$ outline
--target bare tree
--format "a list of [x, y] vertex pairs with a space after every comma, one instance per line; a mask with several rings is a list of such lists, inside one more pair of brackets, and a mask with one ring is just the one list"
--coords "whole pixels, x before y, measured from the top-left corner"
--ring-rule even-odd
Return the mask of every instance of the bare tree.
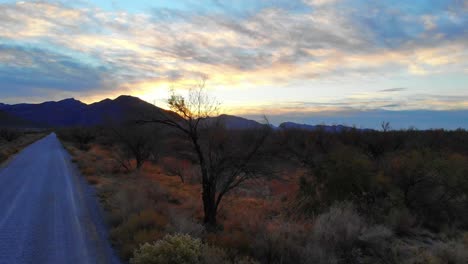
[[184, 184], [188, 177], [189, 178], [192, 165], [190, 161], [177, 158], [167, 157], [162, 161], [161, 165], [165, 172], [167, 174], [171, 176], [178, 176], [181, 181]]
[[95, 131], [91, 128], [78, 127], [73, 129], [72, 130], [72, 135], [73, 139], [77, 144], [79, 149], [87, 151], [90, 148], [89, 144], [95, 140], [96, 136]]
[[387, 132], [392, 129], [391, 128], [390, 122], [386, 121], [383, 121], [381, 124], [382, 131], [385, 132]]
[[167, 113], [153, 119], [140, 121], [140, 123], [156, 123], [163, 124], [176, 129], [191, 143], [190, 148], [194, 156], [201, 175], [202, 193], [202, 198], [204, 209], [204, 223], [208, 230], [213, 230], [217, 225], [217, 213], [222, 200], [226, 194], [238, 187], [247, 180], [263, 176], [259, 160], [261, 149], [269, 133], [270, 127], [266, 126], [257, 131], [230, 131], [218, 122], [207, 122], [207, 119], [218, 114], [219, 102], [208, 96], [204, 89], [204, 82], [190, 90], [187, 98], [177, 95], [173, 92], [168, 101], [170, 109], [179, 116]]
[[133, 167], [132, 161], [135, 160], [135, 167], [137, 170], [141, 168], [146, 161], [150, 160], [157, 161], [159, 157], [158, 148], [158, 141], [160, 138], [161, 134], [159, 130], [153, 126], [137, 126], [129, 124], [111, 127], [112, 134], [117, 143], [114, 158], [120, 165], [128, 171], [132, 171]]

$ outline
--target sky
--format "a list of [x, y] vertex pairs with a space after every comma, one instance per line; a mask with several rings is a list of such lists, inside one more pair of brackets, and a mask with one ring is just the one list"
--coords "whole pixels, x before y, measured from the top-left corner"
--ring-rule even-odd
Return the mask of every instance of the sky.
[[468, 0], [243, 0], [113, 1], [109, 0], [39, 1], [0, 1], [0, 103], [41, 102], [72, 97], [90, 103], [124, 94], [137, 96], [162, 108], [171, 88], [182, 93], [204, 81], [207, 91], [221, 102], [224, 112], [257, 119], [266, 114], [275, 125], [285, 120], [303, 123], [347, 124], [362, 127], [377, 127], [384, 120], [390, 120], [396, 128], [447, 128], [468, 127]]

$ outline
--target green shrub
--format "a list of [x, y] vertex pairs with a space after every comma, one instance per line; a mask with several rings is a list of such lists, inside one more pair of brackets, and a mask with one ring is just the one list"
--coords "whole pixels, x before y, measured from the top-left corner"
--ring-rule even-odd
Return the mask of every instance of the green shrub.
[[201, 240], [192, 237], [186, 234], [177, 234], [173, 235], [167, 235], [162, 239], [151, 244], [147, 242], [134, 252], [134, 257], [130, 260], [130, 264], [258, 264], [258, 262], [248, 257], [230, 256], [224, 249], [211, 246], [206, 244], [202, 244]]
[[198, 239], [195, 239], [188, 235], [175, 234], [177, 235], [167, 235], [162, 239], [152, 244], [146, 243], [134, 252], [134, 256], [130, 261], [131, 264], [194, 264], [201, 263], [202, 242]]

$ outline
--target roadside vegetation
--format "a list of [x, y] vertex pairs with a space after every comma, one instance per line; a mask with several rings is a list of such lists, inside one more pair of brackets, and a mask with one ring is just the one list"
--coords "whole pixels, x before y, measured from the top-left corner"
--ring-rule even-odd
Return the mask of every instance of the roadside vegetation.
[[337, 132], [294, 130], [274, 130], [268, 125], [253, 129], [227, 130], [221, 122], [206, 122], [209, 117], [217, 114], [217, 104], [205, 95], [202, 89], [196, 89], [186, 98], [173, 94], [168, 104], [175, 113], [118, 125], [109, 124], [101, 127], [59, 130], [59, 135], [88, 182], [96, 186], [111, 229], [110, 238], [123, 259], [135, 264], [158, 263], [266, 263], [270, 264], [323, 263], [468, 263], [468, 132], [464, 130], [450, 131], [439, 130], [419, 131], [413, 129], [398, 131], [391, 130], [389, 123], [382, 123], [382, 131], [347, 129]]
[[21, 129], [9, 128], [0, 128], [0, 163], [3, 162], [26, 147], [27, 146], [36, 141], [47, 135], [47, 133], [43, 131], [33, 131]]

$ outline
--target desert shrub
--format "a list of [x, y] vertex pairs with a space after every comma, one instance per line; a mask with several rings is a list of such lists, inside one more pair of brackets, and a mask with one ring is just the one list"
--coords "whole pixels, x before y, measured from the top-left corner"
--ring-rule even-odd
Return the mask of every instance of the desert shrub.
[[201, 224], [194, 221], [186, 215], [173, 213], [169, 214], [171, 225], [169, 225], [167, 231], [170, 233], [174, 233], [187, 234], [193, 237], [197, 238], [201, 238], [204, 236], [205, 232], [205, 227]]
[[237, 259], [232, 263], [235, 264], [260, 264], [259, 262], [249, 257], [241, 257]]
[[187, 235], [175, 234], [177, 235], [167, 235], [162, 239], [152, 244], [146, 243], [134, 252], [134, 256], [130, 261], [131, 264], [193, 264], [201, 263], [200, 259], [201, 259], [202, 244], [199, 239], [195, 239]]
[[135, 169], [140, 169], [144, 164], [146, 162], [150, 160], [157, 162], [160, 157], [162, 146], [161, 142], [162, 138], [162, 133], [159, 127], [149, 126], [143, 126], [130, 123], [131, 124], [125, 124], [111, 128], [109, 133], [114, 142], [114, 146], [113, 157], [120, 165], [128, 171]]
[[221, 248], [205, 244], [203, 244], [201, 252], [201, 260], [200, 260], [202, 264], [259, 264], [259, 262], [249, 257], [244, 256], [240, 256], [234, 251], [230, 254], [225, 250]]
[[89, 150], [90, 146], [88, 145], [95, 140], [97, 131], [93, 128], [81, 127], [77, 127], [75, 128], [64, 128], [57, 130], [57, 133], [60, 139], [70, 142], [74, 143], [80, 150], [85, 150], [83, 151]]
[[143, 211], [150, 208], [157, 208], [162, 209], [156, 204], [159, 202], [165, 201], [167, 196], [166, 192], [153, 182], [137, 177], [131, 178], [125, 181], [122, 179], [118, 182], [106, 187], [101, 191], [104, 193], [108, 192], [108, 194], [103, 202], [106, 209], [112, 213], [109, 216], [112, 226], [118, 225], [130, 215]]
[[202, 248], [201, 261], [204, 264], [214, 264], [225, 263], [229, 263], [231, 262], [229, 256], [225, 250], [221, 248], [217, 247], [210, 246], [205, 244]]
[[157, 203], [164, 200], [165, 193], [156, 185], [145, 180], [139, 179], [130, 179], [101, 189], [102, 194], [106, 194], [101, 200], [107, 212], [107, 218], [111, 228], [110, 237], [114, 244], [119, 250], [121, 256], [125, 259], [129, 259], [136, 248], [142, 244], [154, 241], [164, 236], [166, 228], [170, 223], [165, 210]]
[[456, 264], [461, 264], [468, 263], [468, 252], [465, 245], [460, 241], [456, 240], [448, 241], [433, 241], [429, 240], [422, 243], [418, 241], [410, 241], [410, 244], [397, 245], [395, 248], [397, 259], [394, 263], [415, 264]]
[[393, 250], [394, 244], [394, 237], [393, 233], [390, 229], [385, 226], [381, 225], [374, 225], [376, 226], [371, 226], [363, 230], [359, 237], [359, 244], [362, 252], [361, 261], [364, 263], [397, 263], [396, 257]]
[[237, 228], [232, 230], [220, 230], [216, 233], [208, 232], [206, 239], [209, 243], [225, 248], [231, 249], [235, 249], [238, 253], [243, 254], [249, 254], [251, 249], [252, 235], [248, 233], [248, 231]]
[[361, 256], [360, 248], [357, 245], [361, 234], [365, 227], [364, 219], [358, 215], [354, 207], [351, 203], [346, 202], [336, 204], [330, 208], [328, 212], [324, 213], [317, 217], [312, 235], [312, 240], [308, 250], [309, 256], [318, 263], [356, 263]]
[[468, 190], [468, 159], [460, 155], [449, 155], [428, 150], [414, 151], [406, 153], [400, 153], [391, 160], [389, 168], [387, 172], [392, 178], [394, 185], [398, 191], [396, 204], [403, 204], [417, 219], [422, 225], [436, 231], [440, 231], [442, 227], [449, 225], [468, 226], [468, 202], [467, 198]]
[[111, 230], [110, 237], [114, 244], [120, 249], [121, 255], [124, 259], [128, 259], [132, 253], [139, 245], [157, 240], [163, 237], [165, 229], [168, 223], [167, 218], [156, 212], [151, 210], [147, 210], [129, 216], [122, 224]]
[[21, 132], [15, 129], [4, 128], [0, 128], [0, 139], [2, 139], [8, 142], [11, 142], [19, 138], [22, 134]]
[[393, 232], [385, 226], [379, 225], [369, 225], [364, 217], [359, 214], [354, 205], [348, 202], [341, 202], [334, 205], [326, 212], [318, 216], [315, 222], [313, 231], [307, 246], [304, 256], [305, 263], [326, 263], [381, 263], [383, 259], [387, 261], [382, 263], [393, 263], [394, 258], [392, 249], [393, 237]]
[[466, 247], [461, 242], [455, 241], [446, 242], [446, 243], [442, 242], [436, 243], [432, 248], [432, 253], [438, 262], [436, 263], [450, 263], [457, 264], [468, 263], [468, 252]]
[[134, 252], [134, 256], [130, 261], [131, 264], [186, 264], [238, 264], [258, 264], [258, 262], [249, 257], [239, 256], [233, 256], [229, 254], [222, 248], [211, 246], [207, 244], [203, 244], [201, 240], [186, 234], [175, 234], [171, 235], [167, 235], [162, 239], [151, 244], [147, 242]]
[[181, 182], [185, 182], [194, 183], [199, 182], [199, 177], [198, 177], [196, 168], [189, 160], [178, 158], [170, 157], [166, 157], [161, 160], [160, 165], [166, 174], [172, 176], [176, 176], [180, 178]]
[[301, 263], [305, 251], [305, 247], [307, 239], [307, 231], [303, 226], [298, 224], [281, 222], [269, 228], [266, 227], [257, 234], [256, 235], [252, 247], [252, 255], [259, 259], [264, 263], [278, 263], [285, 264], [292, 263], [290, 264]]
[[343, 148], [338, 148], [331, 153], [327, 159], [319, 168], [316, 173], [326, 185], [325, 190], [327, 198], [326, 200], [332, 203], [335, 201], [341, 201], [361, 196], [370, 191], [373, 186], [373, 165], [367, 156], [352, 148], [345, 147]]
[[407, 235], [411, 234], [412, 230], [416, 225], [416, 219], [407, 208], [401, 207], [403, 208], [393, 208], [390, 212], [386, 219], [386, 224], [391, 227], [394, 232], [399, 235]]
[[300, 212], [310, 215], [322, 210], [337, 201], [351, 200], [360, 205], [361, 202], [366, 203], [367, 199], [372, 195], [375, 189], [375, 178], [374, 165], [368, 157], [355, 148], [345, 147], [337, 147], [328, 154], [326, 154], [320, 162], [315, 165], [312, 172], [310, 172], [312, 177], [302, 177], [299, 184], [300, 189], [297, 199], [297, 207]]

